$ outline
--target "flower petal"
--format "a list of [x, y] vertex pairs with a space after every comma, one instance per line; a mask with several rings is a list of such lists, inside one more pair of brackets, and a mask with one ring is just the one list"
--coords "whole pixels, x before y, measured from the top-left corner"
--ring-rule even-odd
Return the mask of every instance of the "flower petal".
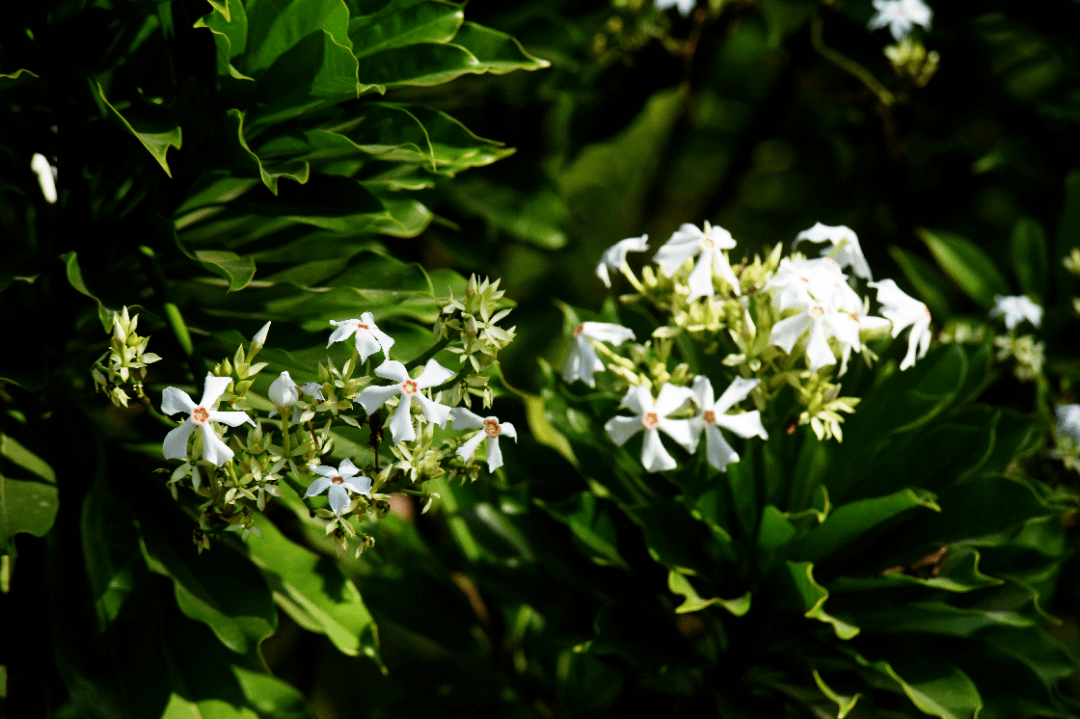
[[641, 415], [654, 410], [654, 402], [650, 391], [648, 387], [644, 385], [638, 385], [629, 389], [621, 401], [620, 406], [629, 409], [636, 414]]
[[739, 456], [723, 437], [719, 429], [715, 426], [709, 426], [706, 431], [706, 451], [708, 463], [720, 471], [726, 471], [726, 465], [739, 460]]
[[501, 436], [509, 437], [517, 441], [518, 436], [515, 428], [513, 424], [508, 422], [500, 423], [501, 431]]
[[366, 361], [369, 356], [383, 349], [371, 331], [358, 328], [355, 337], [355, 345], [360, 357], [360, 361]]
[[356, 320], [347, 320], [339, 322], [331, 321], [331, 324], [338, 326], [331, 335], [328, 342], [327, 349], [333, 344], [337, 342], [343, 341], [352, 335], [357, 329], [357, 325]]
[[198, 406], [205, 407], [209, 407], [213, 405], [227, 389], [232, 380], [230, 377], [219, 377], [208, 374], [204, 383], [204, 392]]
[[614, 443], [618, 446], [622, 446], [633, 436], [645, 428], [641, 420], [640, 416], [635, 417], [617, 416], [609, 420], [604, 426], [605, 430]]
[[321, 465], [313, 467], [309, 467], [312, 472], [321, 475], [328, 477], [338, 475], [338, 470], [330, 465]]
[[346, 487], [359, 494], [371, 499], [371, 495], [372, 479], [365, 476], [361, 476], [345, 479], [342, 486]]
[[487, 435], [481, 430], [468, 440], [457, 450], [456, 454], [466, 462], [471, 461], [477, 447]]
[[411, 379], [404, 365], [400, 361], [390, 360], [386, 360], [373, 370], [377, 376], [401, 383]]
[[712, 258], [713, 252], [702, 252], [694, 268], [688, 277], [689, 295], [687, 300], [691, 302], [700, 297], [710, 296], [714, 295], [713, 280], [713, 263]]
[[748, 379], [740, 377], [736, 377], [716, 402], [713, 408], [714, 412], [719, 415], [725, 412], [737, 403], [747, 398], [749, 394], [761, 381], [757, 379]]
[[410, 410], [412, 397], [402, 394], [398, 408], [389, 423], [394, 443], [401, 441], [413, 441], [416, 437]]
[[810, 326], [812, 322], [807, 313], [803, 313], [781, 320], [774, 325], [770, 335], [769, 344], [778, 346], [789, 354], [796, 343]]
[[673, 439], [689, 453], [693, 453], [696, 448], [695, 438], [688, 420], [674, 420], [661, 418], [657, 428]]
[[503, 465], [503, 458], [497, 437], [487, 437], [487, 460], [489, 472], [493, 472]]
[[394, 345], [395, 340], [372, 324], [371, 327], [370, 333], [376, 340], [379, 344], [382, 351], [387, 359], [388, 358], [390, 348]]
[[430, 422], [437, 424], [440, 428], [444, 428], [450, 413], [450, 407], [434, 401], [423, 395], [418, 393], [412, 397], [418, 402], [425, 417]]
[[350, 459], [346, 458], [340, 462], [338, 469], [338, 475], [344, 478], [352, 477], [359, 474], [360, 470], [352, 463]]
[[456, 407], [450, 410], [451, 424], [451, 429], [455, 430], [472, 429], [479, 429], [484, 426], [482, 418], [464, 407]]
[[234, 452], [217, 436], [209, 422], [200, 426], [203, 438], [203, 458], [217, 466], [220, 467], [234, 456]]
[[343, 485], [337, 484], [331, 484], [328, 491], [328, 497], [330, 508], [340, 517], [341, 513], [349, 506], [350, 500], [348, 492]]
[[235, 427], [246, 422], [255, 427], [255, 423], [249, 415], [241, 411], [211, 411], [208, 413], [210, 421], [217, 421], [232, 427]]
[[179, 426], [169, 431], [164, 440], [163, 445], [163, 453], [165, 458], [170, 459], [183, 459], [187, 458], [188, 454], [187, 446], [188, 440], [196, 425], [189, 418]]
[[[331, 485], [331, 480], [329, 476], [319, 476], [309, 486], [304, 494], [304, 498], [308, 498], [322, 493]], [[319, 467], [314, 470], [318, 471], [322, 469], [331, 469], [328, 467]]]
[[663, 446], [656, 428], [646, 429], [642, 447], [641, 459], [642, 463], [647, 470], [653, 472], [677, 468], [677, 464]]
[[699, 375], [695, 377], [691, 390], [694, 398], [700, 409], [704, 411], [712, 409], [715, 403], [715, 398], [710, 380], [705, 375]]
[[727, 429], [744, 438], [755, 436], [767, 439], [768, 435], [761, 421], [759, 410], [752, 411], [733, 415], [721, 414], [717, 415], [715, 425]]
[[822, 367], [836, 363], [836, 358], [826, 338], [823, 321], [814, 321], [811, 326], [806, 349], [806, 353], [809, 360], [811, 372], [815, 372]]
[[167, 387], [162, 394], [161, 410], [163, 414], [171, 415], [183, 412], [188, 414], [195, 409], [196, 405], [187, 393], [175, 387]]
[[402, 392], [398, 385], [391, 385], [389, 386], [370, 386], [366, 388], [357, 396], [357, 400], [368, 415], [372, 414], [377, 408], [381, 406], [390, 398]]
[[422, 389], [437, 386], [443, 383], [452, 377], [454, 373], [440, 364], [433, 358], [427, 361], [424, 369], [416, 380], [417, 387]]
[[676, 386], [666, 382], [662, 387], [656, 400], [653, 405], [653, 409], [661, 418], [677, 410], [689, 399], [693, 396], [693, 392], [689, 388]]

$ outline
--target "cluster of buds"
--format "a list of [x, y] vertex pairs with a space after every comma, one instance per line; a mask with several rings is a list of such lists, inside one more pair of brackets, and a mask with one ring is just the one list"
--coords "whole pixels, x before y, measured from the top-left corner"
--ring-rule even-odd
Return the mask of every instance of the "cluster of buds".
[[[840, 396], [839, 378], [846, 373], [851, 354], [860, 354], [868, 363], [877, 358], [866, 343], [909, 330], [907, 353], [899, 365], [902, 371], [926, 354], [931, 338], [929, 312], [924, 304], [906, 295], [891, 279], [874, 282], [854, 231], [819, 224], [799, 234], [794, 243], [826, 244], [819, 257], [809, 258], [794, 250], [785, 257], [779, 244], [766, 255], [733, 264], [729, 253], [737, 244], [728, 231], [706, 223], [702, 229], [686, 223], [654, 254], [655, 267], [645, 266], [639, 279], [627, 262], [627, 253], [647, 250], [647, 236], [623, 240], [605, 252], [596, 274], [610, 288], [612, 272], [620, 272], [636, 291], [619, 297], [620, 303], [650, 305], [660, 324], [642, 344], [631, 329], [612, 322], [580, 322], [570, 309], [573, 343], [563, 366], [563, 380], [596, 386], [596, 373], [606, 372], [605, 389], [625, 393], [621, 405], [634, 411], [634, 417], [615, 417], [605, 425], [610, 437], [619, 446], [644, 429], [642, 463], [652, 472], [677, 466], [660, 441], [661, 431], [692, 454], [705, 433], [708, 463], [721, 471], [738, 456], [718, 431], [722, 427], [742, 437], [767, 437], [761, 413], [783, 420], [787, 426], [809, 425], [819, 439], [842, 439], [843, 414], [853, 413], [859, 399]], [[691, 371], [690, 362], [677, 362], [671, 354], [688, 340], [701, 349], [680, 349], [685, 359], [697, 358], [700, 375]], [[858, 291], [861, 285], [875, 291], [880, 316], [870, 315], [871, 299]], [[726, 376], [731, 383], [719, 398], [714, 398], [711, 381]], [[742, 400], [753, 402], [754, 411], [731, 413]]]
[[132, 397], [124, 387], [131, 390], [137, 400], [144, 401], [143, 382], [146, 376], [148, 365], [160, 361], [161, 357], [146, 350], [150, 338], [137, 335], [138, 315], [131, 316], [126, 305], [122, 311], [113, 313], [112, 334], [108, 350], [96, 360], [91, 370], [91, 374], [96, 391], [106, 394], [114, 405], [127, 407]]
[[[371, 312], [335, 323], [327, 345], [347, 341], [354, 345], [351, 357], [340, 370], [329, 357], [313, 381], [298, 381], [287, 371], [278, 373], [263, 398], [254, 394], [253, 385], [268, 363], [253, 361], [267, 340], [270, 322], [261, 329], [250, 344], [215, 366], [204, 378], [198, 402], [182, 388], [165, 387], [158, 416], [172, 425], [162, 445], [163, 456], [180, 464], [160, 471], [169, 474], [168, 485], [175, 499], [186, 486], [203, 501], [195, 542], [202, 551], [219, 530], [259, 535], [255, 517], [275, 495], [310, 516], [327, 519], [326, 532], [343, 552], [353, 541], [357, 555], [374, 542], [372, 536], [358, 531], [360, 520], [383, 517], [390, 509], [389, 495], [401, 492], [419, 497], [426, 510], [438, 495], [425, 485], [430, 479], [458, 477], [476, 479], [479, 470], [473, 459], [480, 444], [486, 440], [487, 468], [494, 473], [503, 463], [499, 438], [517, 438], [514, 426], [493, 416], [480, 417], [467, 408], [469, 393], [483, 396], [486, 409], [495, 397], [487, 378], [496, 368], [499, 351], [512, 342], [515, 332], [496, 325], [511, 310], [497, 284], [472, 278], [464, 298], [445, 301], [435, 329], [440, 338], [425, 355], [406, 364], [390, 357], [396, 341], [378, 327]], [[134, 323], [125, 312], [117, 322], [113, 352], [116, 376], [127, 377], [158, 357], [144, 354], [146, 339], [134, 338]], [[365, 433], [368, 450], [346, 442], [352, 456], [329, 460], [348, 428]], [[460, 356], [457, 372], [443, 366], [434, 358], [442, 349]], [[382, 362], [368, 372], [370, 358], [382, 354]], [[104, 364], [93, 371], [104, 378]], [[182, 421], [165, 420], [165, 416], [178, 416]]]

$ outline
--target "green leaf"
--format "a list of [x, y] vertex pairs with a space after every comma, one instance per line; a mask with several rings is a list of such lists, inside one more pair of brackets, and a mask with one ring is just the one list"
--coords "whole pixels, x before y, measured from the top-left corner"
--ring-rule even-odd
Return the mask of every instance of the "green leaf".
[[871, 577], [839, 577], [828, 583], [828, 590], [833, 593], [854, 592], [903, 586], [919, 585], [951, 592], [963, 593], [1002, 585], [1005, 581], [985, 574], [979, 569], [981, 554], [974, 548], [961, 546], [948, 548], [942, 561], [938, 564], [935, 576], [925, 578], [897, 572]]
[[1016, 222], [1010, 240], [1010, 250], [1012, 265], [1022, 291], [1034, 299], [1040, 304], [1047, 293], [1050, 276], [1049, 269], [1049, 253], [1048, 244], [1042, 226], [1031, 218], [1023, 217]]
[[828, 686], [815, 667], [811, 672], [815, 682], [819, 689], [832, 701], [837, 704], [837, 715], [836, 719], [844, 719], [852, 710], [861, 696], [858, 692], [852, 696], [845, 696], [837, 694], [832, 688]]
[[615, 524], [607, 509], [609, 503], [602, 503], [593, 492], [580, 492], [558, 503], [547, 503], [535, 498], [534, 502], [555, 519], [568, 526], [577, 544], [592, 561], [603, 566], [615, 566], [629, 571], [630, 567], [622, 558], [618, 550]]
[[214, 7], [214, 12], [196, 22], [194, 28], [205, 27], [213, 33], [217, 54], [217, 67], [219, 75], [227, 75], [242, 80], [254, 80], [239, 71], [232, 63], [233, 58], [243, 55], [247, 47], [248, 28], [246, 11], [242, 2], [235, 0], [231, 7], [228, 1], [220, 4], [211, 0], [210, 4]]
[[837, 637], [843, 640], [851, 639], [860, 633], [860, 628], [852, 623], [828, 614], [824, 609], [824, 604], [831, 594], [813, 578], [813, 563], [787, 561], [782, 584], [785, 590], [784, 599], [786, 604], [804, 612], [805, 617], [831, 624]]
[[245, 138], [243, 129], [244, 117], [243, 113], [237, 109], [229, 109], [226, 114], [226, 125], [235, 121], [240, 150], [237, 154], [240, 159], [240, 164], [257, 173], [264, 184], [274, 195], [278, 195], [278, 181], [282, 178], [292, 179], [301, 185], [309, 181], [310, 174], [310, 166], [308, 162], [294, 160], [275, 163], [264, 163], [258, 155], [251, 150]]
[[466, 20], [452, 42], [466, 49], [482, 63], [485, 71], [494, 74], [503, 74], [517, 70], [535, 70], [549, 67], [550, 63], [530, 55], [515, 38], [505, 33]]
[[788, 544], [794, 537], [797, 531], [784, 513], [772, 505], [767, 505], [762, 511], [757, 540], [757, 548], [760, 570], [763, 574], [767, 574], [778, 561], [788, 555], [787, 548]]
[[967, 675], [950, 662], [928, 656], [920, 657], [918, 661], [892, 662], [868, 660], [845, 646], [841, 650], [850, 655], [862, 666], [892, 680], [917, 708], [926, 714], [944, 719], [976, 719], [983, 706], [981, 697], [975, 685]]
[[432, 86], [446, 83], [464, 74], [482, 74], [486, 68], [474, 55], [464, 48], [454, 44], [421, 43], [404, 47], [394, 48], [360, 58], [358, 62], [358, 79], [363, 85], [378, 88], [381, 93], [386, 88], [406, 86]]
[[292, 0], [280, 1], [262, 0], [258, 2], [248, 2], [248, 25], [247, 46], [248, 50], [243, 57], [242, 68], [247, 75], [253, 75], [272, 66], [300, 43], [325, 33], [336, 45], [348, 50], [351, 56], [352, 43], [348, 36], [349, 24], [349, 12], [343, 0]]
[[934, 265], [918, 256], [897, 246], [889, 246], [888, 252], [895, 261], [914, 288], [917, 294], [928, 307], [934, 317], [947, 318], [953, 315], [946, 295], [942, 288], [947, 286], [948, 280]]
[[13, 80], [18, 78], [24, 74], [37, 78], [39, 77], [36, 73], [24, 68], [20, 68], [11, 73], [0, 74], [0, 80], [7, 79]]
[[326, 229], [354, 233], [369, 231], [374, 224], [391, 219], [390, 214], [376, 196], [361, 184], [351, 178], [315, 175], [305, 184], [286, 183], [279, 186], [277, 198], [261, 193], [251, 192], [229, 204], [231, 211], [270, 217], [280, 217]]
[[333, 559], [317, 555], [287, 539], [271, 522], [260, 516], [256, 520], [263, 537], [250, 538], [246, 546], [251, 557], [267, 577], [278, 605], [304, 628], [326, 635], [342, 653], [355, 656], [362, 653], [381, 665], [376, 626], [356, 587], [342, 572]]
[[67, 278], [72, 287], [82, 294], [94, 300], [98, 309], [98, 317], [104, 331], [111, 333], [113, 324], [112, 313], [105, 308], [103, 304], [87, 287], [83, 278], [76, 252], [72, 251], [60, 256], [60, 260], [65, 264]]
[[808, 535], [793, 546], [791, 556], [815, 562], [819, 562], [846, 545], [857, 543], [863, 535], [913, 509], [920, 507], [940, 512], [940, 507], [934, 503], [934, 494], [918, 488], [908, 488], [886, 496], [852, 502], [835, 508], [822, 524], [811, 531]]
[[0, 433], [0, 457], [35, 476], [37, 479], [20, 479], [8, 476], [6, 472], [0, 472], [0, 554], [14, 554], [14, 535], [23, 531], [42, 538], [52, 528], [58, 509], [58, 494], [55, 475], [50, 466], [11, 437]]
[[918, 633], [968, 637], [989, 627], [1004, 627], [1023, 628], [1035, 626], [1035, 621], [1016, 612], [957, 607], [938, 602], [908, 602], [898, 607], [878, 610], [858, 611], [857, 618], [862, 629], [882, 634], [893, 633]]
[[1012, 295], [1008, 283], [991, 258], [974, 242], [953, 233], [920, 229], [919, 235], [931, 252], [943, 271], [952, 278], [961, 289], [973, 300], [987, 309], [993, 307], [995, 295]]
[[228, 292], [233, 292], [241, 290], [249, 284], [253, 278], [256, 270], [254, 260], [250, 257], [238, 255], [230, 251], [218, 250], [195, 250], [195, 257], [207, 268], [225, 279], [229, 282]]
[[261, 574], [249, 560], [221, 541], [212, 551], [200, 554], [190, 538], [192, 525], [188, 518], [174, 511], [154, 513], [153, 519], [143, 519], [140, 523], [144, 555], [151, 570], [173, 580], [177, 605], [186, 616], [207, 625], [222, 644], [234, 652], [261, 660], [259, 656], [260, 644], [275, 631], [277, 624], [276, 613], [270, 589]]
[[681, 614], [699, 611], [715, 604], [719, 604], [735, 616], [742, 616], [749, 611], [751, 604], [751, 593], [749, 592], [739, 597], [727, 600], [715, 597], [707, 599], [700, 597], [688, 579], [684, 574], [673, 569], [669, 571], [668, 580], [668, 587], [672, 592], [685, 598], [682, 604], [675, 609], [676, 613]]
[[446, 43], [452, 40], [462, 25], [464, 14], [459, 6], [444, 2], [400, 3], [391, 2], [382, 10], [376, 13], [352, 18], [349, 24], [349, 35], [352, 41], [356, 56], [360, 58], [382, 51], [420, 43]]
[[126, 116], [120, 113], [107, 99], [100, 82], [94, 82], [98, 98], [111, 112], [111, 117], [135, 137], [152, 155], [170, 178], [171, 172], [166, 161], [166, 155], [169, 147], [175, 147], [179, 150], [182, 145], [182, 132], [180, 127], [165, 108], [148, 103], [138, 113], [132, 113], [129, 109]]

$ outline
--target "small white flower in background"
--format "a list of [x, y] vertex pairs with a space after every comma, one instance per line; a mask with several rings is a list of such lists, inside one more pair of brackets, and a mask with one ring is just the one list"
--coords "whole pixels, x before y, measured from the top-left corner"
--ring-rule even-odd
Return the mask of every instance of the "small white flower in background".
[[187, 441], [194, 429], [198, 426], [203, 436], [203, 458], [219, 467], [234, 456], [234, 452], [217, 436], [211, 423], [218, 422], [234, 427], [246, 422], [255, 426], [255, 422], [245, 413], [240, 411], [217, 411], [212, 408], [231, 382], [229, 377], [218, 377], [208, 374], [205, 380], [203, 396], [197, 405], [187, 393], [175, 387], [168, 387], [163, 392], [161, 411], [168, 416], [187, 411], [188, 416], [181, 425], [168, 433], [163, 444], [163, 455], [169, 459], [184, 459], [188, 456]]
[[260, 328], [253, 338], [251, 344], [253, 348], [260, 348], [264, 346], [266, 342], [271, 323], [269, 320]]
[[677, 7], [681, 15], [686, 16], [695, 8], [697, 0], [655, 0], [655, 5], [656, 9], [662, 11], [673, 7]]
[[711, 226], [706, 220], [703, 231], [690, 223], [683, 224], [657, 252], [653, 258], [669, 277], [673, 276], [687, 259], [700, 255], [698, 260], [688, 279], [689, 291], [688, 302], [701, 297], [714, 295], [713, 276], [714, 272], [731, 285], [735, 294], [740, 295], [739, 281], [723, 251], [735, 248], [736, 242], [728, 231], [718, 226]]
[[858, 322], [850, 315], [827, 303], [814, 303], [807, 307], [803, 312], [781, 320], [773, 326], [768, 343], [778, 346], [790, 355], [795, 344], [804, 334], [809, 333], [806, 345], [806, 351], [810, 372], [815, 372], [822, 367], [836, 364], [836, 357], [828, 342], [828, 337], [835, 337], [842, 346], [842, 351], [850, 352], [849, 347], [861, 348]]
[[583, 322], [573, 331], [573, 343], [562, 370], [564, 380], [569, 384], [579, 379], [591, 387], [595, 387], [594, 372], [604, 370], [604, 365], [597, 355], [590, 341], [608, 342], [617, 345], [636, 338], [633, 331], [628, 328], [613, 323], [591, 322]]
[[385, 359], [389, 359], [389, 349], [394, 344], [394, 340], [379, 329], [374, 322], [372, 312], [364, 312], [359, 320], [355, 319], [329, 322], [336, 327], [328, 342], [327, 349], [335, 342], [344, 341], [355, 333], [355, 343], [361, 361], [366, 361], [369, 356], [376, 352], [382, 351]]
[[1076, 444], [1080, 445], [1080, 404], [1070, 404], [1068, 405], [1057, 405], [1056, 410], [1057, 425], [1056, 431], [1059, 436], [1066, 436], [1071, 438]]
[[328, 498], [331, 509], [340, 517], [342, 511], [347, 508], [350, 503], [348, 489], [371, 499], [372, 480], [365, 476], [358, 476], [360, 470], [348, 459], [344, 459], [337, 468], [327, 465], [315, 466], [310, 469], [315, 473], [321, 475], [312, 482], [305, 493], [304, 498], [312, 497], [328, 490]]
[[605, 424], [605, 430], [617, 446], [622, 446], [633, 436], [641, 431], [645, 431], [641, 455], [641, 462], [647, 470], [653, 472], [675, 468], [677, 463], [664, 448], [659, 435], [661, 430], [690, 453], [696, 448], [689, 420], [669, 420], [667, 416], [685, 404], [692, 395], [691, 389], [665, 383], [654, 403], [648, 386], [642, 385], [632, 387], [625, 395], [620, 405], [638, 414], [632, 417], [615, 416]]
[[274, 404], [276, 409], [271, 411], [270, 416], [274, 416], [278, 410], [295, 405], [299, 398], [299, 386], [292, 380], [289, 371], [283, 371], [271, 384], [268, 391], [269, 398]]
[[724, 414], [735, 404], [745, 399], [761, 381], [736, 377], [718, 400], [714, 396], [710, 380], [702, 375], [694, 379], [692, 389], [693, 395], [703, 413], [689, 420], [695, 448], [703, 431], [706, 436], [707, 463], [720, 471], [725, 471], [728, 464], [739, 461], [739, 456], [723, 437], [720, 428], [724, 428], [744, 438], [755, 436], [767, 439], [768, 435], [762, 424], [758, 410], [732, 415]]
[[862, 301], [847, 283], [847, 279], [837, 262], [831, 258], [805, 259], [794, 260], [785, 257], [781, 261], [774, 276], [766, 283], [765, 288], [773, 291], [773, 306], [782, 311], [790, 308], [805, 309], [810, 306], [823, 303], [841, 307], [850, 312], [858, 311]]
[[913, 24], [918, 24], [929, 30], [933, 11], [921, 0], [873, 0], [873, 6], [878, 12], [871, 19], [868, 25], [869, 30], [875, 30], [888, 26], [894, 38], [898, 41], [903, 40], [911, 31]]
[[1007, 329], [1012, 330], [1026, 318], [1036, 328], [1040, 327], [1044, 309], [1025, 296], [1007, 296], [995, 295], [995, 307], [989, 313], [989, 317], [994, 318], [1003, 315]]
[[44, 197], [49, 204], [55, 204], [57, 201], [57, 195], [55, 183], [56, 175], [56, 168], [42, 155], [38, 153], [34, 153], [31, 160], [31, 169], [36, 175]]
[[369, 386], [358, 395], [357, 400], [369, 415], [393, 396], [400, 395], [399, 405], [389, 424], [394, 442], [415, 440], [415, 432], [411, 415], [411, 401], [415, 399], [420, 405], [426, 419], [442, 428], [448, 419], [450, 408], [425, 397], [421, 391], [441, 384], [453, 376], [453, 372], [443, 367], [435, 359], [430, 359], [417, 379], [412, 379], [401, 362], [388, 360], [375, 369], [375, 375], [392, 380], [397, 384], [386, 386]]
[[904, 328], [911, 326], [906, 356], [899, 366], [902, 371], [915, 364], [917, 347], [919, 360], [926, 355], [931, 339], [930, 325], [931, 319], [930, 312], [925, 304], [910, 297], [900, 289], [892, 279], [868, 284], [877, 290], [877, 302], [882, 305], [881, 314], [892, 323], [892, 337], [896, 338]]
[[326, 401], [322, 391], [322, 385], [317, 382], [309, 382], [299, 386], [300, 391], [318, 401]]
[[821, 256], [828, 256], [833, 258], [841, 268], [851, 267], [855, 275], [867, 280], [872, 280], [871, 272], [863, 254], [856, 232], [845, 226], [826, 226], [818, 221], [813, 227], [798, 234], [793, 245], [793, 249], [801, 242], [805, 240], [813, 243], [829, 242], [832, 246], [821, 249]]
[[625, 239], [618, 242], [603, 253], [601, 260], [596, 269], [596, 274], [608, 289], [611, 285], [609, 270], [619, 271], [626, 260], [627, 253], [631, 251], [638, 252], [647, 251], [648, 234], [639, 237]]
[[482, 440], [487, 439], [487, 459], [489, 471], [494, 471], [503, 465], [502, 454], [498, 442], [499, 436], [505, 436], [517, 440], [517, 435], [514, 426], [508, 422], [500, 423], [496, 416], [481, 417], [467, 409], [461, 407], [451, 408], [451, 426], [452, 430], [475, 429], [483, 430], [478, 432], [457, 450], [456, 454], [467, 462], [471, 460], [476, 449]]

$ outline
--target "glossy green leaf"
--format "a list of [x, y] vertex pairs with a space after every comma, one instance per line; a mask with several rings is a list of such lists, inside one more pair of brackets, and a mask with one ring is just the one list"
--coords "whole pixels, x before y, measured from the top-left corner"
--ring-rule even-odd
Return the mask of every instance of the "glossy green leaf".
[[681, 614], [699, 611], [715, 604], [719, 604], [735, 616], [742, 616], [749, 611], [751, 604], [751, 592], [733, 599], [723, 599], [716, 597], [705, 599], [699, 596], [686, 575], [675, 570], [670, 570], [668, 577], [668, 588], [674, 593], [684, 597], [683, 603], [675, 609], [676, 613]]
[[786, 604], [801, 611], [805, 610], [804, 616], [832, 625], [834, 632], [839, 639], [846, 640], [853, 638], [860, 633], [860, 628], [853, 623], [828, 614], [824, 609], [824, 604], [831, 594], [813, 578], [813, 563], [787, 561], [783, 576], [787, 581], [782, 584], [786, 589], [784, 600]]
[[242, 111], [235, 109], [231, 109], [226, 112], [227, 123], [235, 123], [236, 132], [241, 151], [238, 155], [242, 158], [242, 162], [257, 173], [266, 187], [274, 194], [278, 195], [278, 181], [282, 178], [290, 179], [302, 184], [308, 182], [310, 175], [310, 166], [308, 162], [295, 160], [273, 163], [264, 163], [258, 155], [251, 150], [245, 138], [243, 129], [244, 117]]
[[230, 547], [220, 543], [213, 551], [200, 554], [190, 538], [191, 527], [187, 518], [175, 512], [161, 512], [151, 522], [144, 519], [140, 523], [144, 553], [150, 569], [173, 580], [177, 604], [185, 615], [208, 626], [222, 644], [234, 652], [258, 659], [261, 642], [273, 633], [277, 625], [276, 613], [269, 587], [259, 571], [244, 557]]
[[812, 673], [815, 683], [822, 692], [824, 694], [837, 705], [837, 714], [836, 719], [844, 719], [854, 708], [861, 694], [857, 693], [850, 696], [841, 695], [834, 691], [824, 680], [819, 673], [817, 669], [813, 669]]
[[899, 607], [857, 612], [857, 621], [864, 630], [882, 634], [897, 633], [943, 634], [951, 636], [968, 637], [989, 627], [1007, 627], [1020, 628], [1036, 626], [1033, 619], [1012, 611], [988, 610], [956, 607], [938, 602], [908, 602]]
[[608, 511], [608, 504], [601, 501], [591, 492], [580, 492], [559, 503], [546, 503], [539, 500], [533, 500], [552, 517], [568, 526], [578, 546], [585, 550], [586, 555], [594, 562], [603, 566], [614, 566], [627, 570], [631, 569], [622, 558], [618, 550], [615, 523]]
[[82, 276], [76, 252], [72, 251], [60, 256], [60, 260], [65, 263], [67, 280], [76, 291], [94, 300], [97, 306], [98, 317], [104, 331], [111, 332], [113, 322], [112, 313], [105, 308], [103, 304], [88, 288]]
[[252, 258], [240, 256], [230, 251], [220, 250], [197, 250], [194, 254], [203, 265], [228, 281], [228, 290], [232, 292], [241, 290], [249, 284], [255, 275], [255, 264]]
[[96, 90], [98, 98], [109, 109], [112, 118], [137, 139], [155, 159], [170, 178], [171, 173], [166, 160], [167, 151], [171, 147], [182, 149], [182, 132], [180, 127], [165, 108], [148, 103], [137, 113], [127, 109], [123, 115], [112, 105], [106, 97], [100, 82], [95, 82], [93, 86]]
[[333, 559], [317, 555], [287, 539], [270, 521], [260, 516], [257, 522], [262, 534], [261, 538], [250, 538], [246, 546], [252, 559], [262, 570], [270, 584], [276, 603], [305, 629], [325, 634], [341, 652], [350, 655], [364, 654], [380, 664], [376, 626], [355, 585], [345, 577]]
[[464, 14], [459, 6], [450, 3], [436, 2], [402, 3], [391, 2], [377, 13], [351, 18], [349, 25], [349, 35], [353, 42], [354, 54], [359, 58], [382, 51], [420, 43], [445, 43], [452, 40], [462, 25]]
[[872, 661], [845, 647], [845, 652], [852, 656], [860, 665], [892, 680], [917, 708], [926, 714], [944, 719], [976, 719], [983, 706], [982, 699], [975, 685], [968, 676], [951, 662], [932, 657], [922, 657], [917, 661]]
[[127, 599], [136, 588], [136, 578], [141, 570], [145, 574], [144, 563], [134, 519], [108, 487], [102, 467], [83, 503], [80, 525], [82, 546], [89, 587], [98, 619], [98, 630], [102, 631], [117, 618]]
[[932, 493], [916, 488], [908, 488], [887, 496], [856, 501], [835, 508], [822, 525], [815, 528], [792, 548], [792, 556], [818, 563], [840, 548], [859, 541], [862, 536], [912, 509], [923, 508], [940, 512]]
[[[23, 531], [41, 538], [52, 528], [59, 506], [55, 474], [50, 466], [7, 434], [0, 434], [0, 457], [15, 466], [10, 469], [0, 465], [0, 554], [14, 554], [14, 535]], [[33, 479], [16, 478], [25, 473], [33, 475]]]
[[219, 75], [229, 75], [237, 79], [253, 80], [239, 71], [232, 63], [233, 59], [244, 54], [247, 48], [248, 23], [244, 4], [239, 0], [227, 0], [223, 3], [210, 2], [215, 11], [196, 22], [195, 27], [205, 27], [213, 33], [217, 54], [217, 69]]
[[247, 38], [247, 51], [243, 57], [242, 68], [246, 74], [253, 75], [272, 66], [300, 43], [314, 35], [325, 33], [330, 36], [335, 44], [351, 52], [352, 44], [348, 36], [349, 12], [343, 0], [288, 0], [284, 1], [262, 0], [255, 2], [247, 2], [248, 33]]
[[993, 307], [995, 295], [1008, 295], [1012, 294], [1008, 283], [989, 255], [974, 242], [953, 233], [920, 229], [919, 235], [931, 252], [941, 268], [970, 298], [987, 309]]
[[517, 39], [507, 34], [466, 20], [453, 40], [453, 44], [466, 48], [484, 67], [484, 71], [494, 74], [503, 74], [517, 70], [535, 70], [549, 67], [550, 63], [535, 57], [526, 52]]
[[1021, 290], [1041, 304], [1041, 299], [1047, 295], [1050, 277], [1049, 264], [1049, 246], [1042, 226], [1032, 218], [1024, 217], [1017, 221], [1010, 238], [1010, 252], [1013, 269], [1018, 279]]
[[272, 197], [263, 192], [252, 192], [230, 203], [231, 211], [248, 213], [265, 217], [278, 217], [331, 230], [357, 233], [369, 230], [376, 223], [390, 219], [390, 215], [377, 197], [359, 183], [349, 178], [315, 175], [304, 185], [289, 183], [279, 185], [277, 198]]
[[948, 548], [934, 576], [924, 577], [906, 574], [898, 571], [872, 577], [840, 577], [828, 583], [828, 590], [833, 593], [853, 592], [894, 587], [917, 585], [953, 592], [965, 593], [1002, 585], [1005, 581], [985, 574], [979, 568], [981, 553], [973, 548], [960, 546]]
[[422, 43], [405, 47], [395, 48], [360, 58], [358, 62], [358, 79], [364, 85], [382, 88], [405, 86], [430, 86], [443, 84], [468, 73], [478, 74], [485, 72], [485, 66], [467, 50], [454, 44]]

